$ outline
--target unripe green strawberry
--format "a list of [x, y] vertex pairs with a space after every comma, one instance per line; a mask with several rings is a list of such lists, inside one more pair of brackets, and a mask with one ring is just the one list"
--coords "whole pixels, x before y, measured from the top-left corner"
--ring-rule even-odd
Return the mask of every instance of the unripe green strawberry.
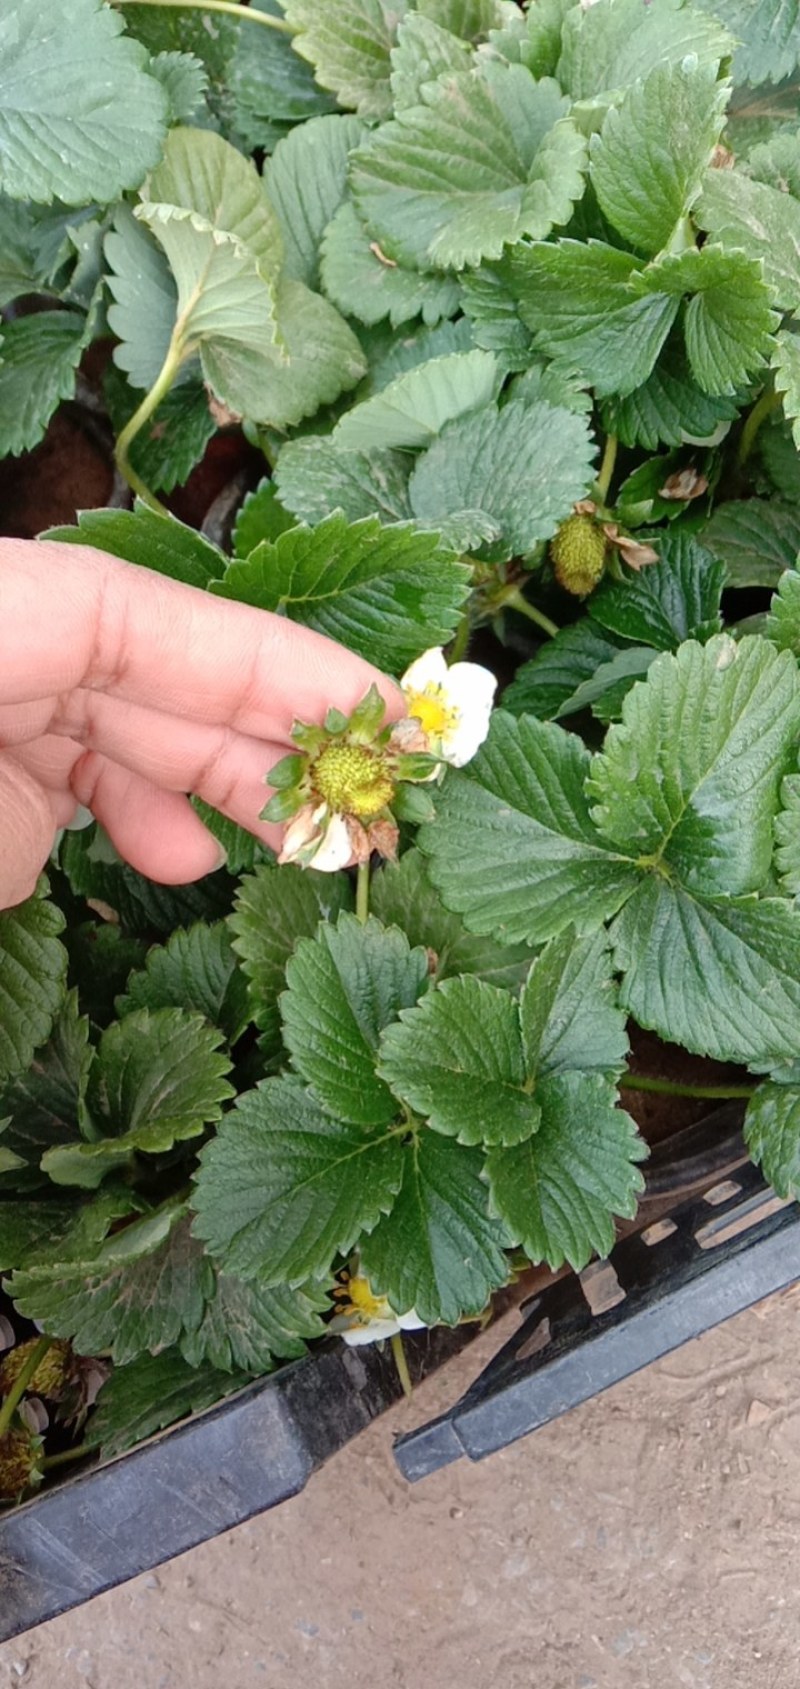
[[[74, 1377], [75, 1371], [74, 1359], [69, 1342], [57, 1339], [51, 1346], [40, 1362], [27, 1386], [27, 1393], [38, 1395], [50, 1400], [58, 1400]], [[18, 1345], [6, 1354], [0, 1364], [0, 1398], [9, 1393], [29, 1359], [38, 1341], [34, 1338]]]
[[41, 1479], [40, 1458], [41, 1438], [32, 1434], [26, 1427], [13, 1427], [0, 1437], [0, 1504], [15, 1501], [29, 1487]]
[[563, 522], [550, 543], [550, 555], [556, 578], [560, 586], [573, 595], [582, 598], [589, 596], [604, 574], [607, 546], [606, 536], [591, 515], [575, 512]]

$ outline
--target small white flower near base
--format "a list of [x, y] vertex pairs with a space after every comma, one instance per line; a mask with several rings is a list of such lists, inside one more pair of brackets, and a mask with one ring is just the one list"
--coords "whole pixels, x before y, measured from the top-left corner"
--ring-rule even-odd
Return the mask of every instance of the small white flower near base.
[[423, 1329], [425, 1325], [413, 1309], [403, 1314], [398, 1314], [391, 1306], [387, 1298], [374, 1295], [367, 1277], [359, 1274], [350, 1276], [346, 1284], [333, 1293], [346, 1300], [340, 1302], [339, 1309], [329, 1325], [329, 1331], [342, 1337], [344, 1342], [352, 1346], [386, 1340], [405, 1330]]
[[430, 648], [408, 668], [401, 682], [409, 715], [419, 722], [426, 736], [431, 753], [452, 766], [461, 767], [471, 760], [487, 736], [497, 683], [490, 671], [480, 665], [468, 662], [458, 662], [448, 668], [442, 648]]
[[329, 813], [326, 806], [309, 804], [304, 806], [286, 827], [281, 852], [278, 859], [280, 864], [298, 862], [303, 866], [326, 872], [334, 872], [347, 867], [352, 858], [353, 849], [346, 821], [341, 815]]

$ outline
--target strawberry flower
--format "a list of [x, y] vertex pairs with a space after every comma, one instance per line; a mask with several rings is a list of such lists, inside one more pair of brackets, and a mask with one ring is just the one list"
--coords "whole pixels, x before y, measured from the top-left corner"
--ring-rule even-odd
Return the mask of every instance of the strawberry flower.
[[436, 647], [427, 651], [408, 668], [401, 681], [409, 716], [418, 722], [425, 736], [430, 753], [440, 761], [460, 768], [471, 760], [487, 736], [497, 682], [488, 669], [470, 662], [457, 662], [448, 668], [442, 648]]
[[348, 1276], [345, 1284], [337, 1288], [333, 1294], [339, 1301], [336, 1314], [329, 1324], [330, 1331], [341, 1336], [348, 1345], [357, 1345], [389, 1339], [404, 1330], [424, 1329], [425, 1324], [413, 1309], [401, 1314], [394, 1310], [387, 1298], [374, 1294], [367, 1276], [357, 1273]]

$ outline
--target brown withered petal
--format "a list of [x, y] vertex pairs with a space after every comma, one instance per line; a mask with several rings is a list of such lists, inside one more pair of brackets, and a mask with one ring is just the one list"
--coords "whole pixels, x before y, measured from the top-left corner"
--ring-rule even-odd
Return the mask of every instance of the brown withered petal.
[[576, 502], [573, 507], [573, 513], [583, 515], [594, 515], [598, 508], [596, 502], [591, 499], [585, 498]]
[[369, 861], [373, 848], [367, 828], [353, 816], [345, 816], [344, 819], [353, 857], [356, 863], [361, 864]]
[[387, 748], [389, 752], [404, 754], [428, 753], [429, 749], [429, 741], [418, 719], [414, 717], [405, 717], [394, 725]]
[[624, 562], [637, 571], [645, 566], [658, 562], [658, 553], [650, 546], [620, 533], [617, 523], [608, 523], [603, 525], [603, 530], [609, 542], [618, 549]]
[[369, 824], [367, 831], [370, 847], [388, 860], [392, 860], [396, 858], [399, 835], [399, 830], [395, 823], [387, 818], [381, 818]]
[[710, 162], [711, 168], [718, 169], [730, 169], [734, 167], [735, 163], [735, 157], [733, 153], [721, 143], [717, 143], [712, 153]]
[[708, 489], [708, 479], [691, 465], [670, 475], [659, 491], [659, 496], [667, 500], [688, 501], [703, 495]]
[[208, 408], [212, 418], [218, 427], [222, 428], [240, 423], [242, 419], [241, 415], [231, 409], [208, 388], [206, 388]]

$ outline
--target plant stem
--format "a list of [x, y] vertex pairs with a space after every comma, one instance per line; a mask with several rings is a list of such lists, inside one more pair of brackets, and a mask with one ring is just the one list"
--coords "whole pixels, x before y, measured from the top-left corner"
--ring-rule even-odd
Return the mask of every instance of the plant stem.
[[702, 1100], [729, 1100], [750, 1098], [756, 1090], [756, 1085], [695, 1085], [658, 1079], [628, 1072], [619, 1081], [620, 1088], [668, 1096], [695, 1098]]
[[0, 1438], [4, 1436], [10, 1427], [17, 1408], [38, 1367], [51, 1346], [53, 1339], [44, 1335], [39, 1339], [0, 1408]]
[[116, 445], [115, 456], [117, 467], [133, 490], [151, 509], [160, 514], [167, 515], [167, 511], [137, 473], [130, 462], [129, 449], [138, 434], [154, 413], [171, 388], [186, 352], [182, 338], [174, 332], [161, 370], [153, 386], [119, 435]]
[[97, 1451], [91, 1444], [83, 1443], [74, 1447], [45, 1458], [41, 1464], [43, 1471], [48, 1472], [83, 1458]]
[[471, 617], [469, 607], [464, 612], [457, 629], [449, 651], [449, 660], [451, 664], [462, 660], [465, 656], [468, 649], [471, 631]]
[[205, 12], [234, 16], [250, 20], [267, 28], [289, 35], [295, 34], [293, 27], [284, 19], [280, 19], [239, 4], [234, 0], [111, 0], [114, 5], [142, 5], [159, 6], [165, 9], [193, 9]]
[[607, 435], [604, 451], [600, 469], [596, 484], [597, 501], [604, 505], [607, 499], [615, 466], [618, 447], [618, 438], [613, 435]]
[[498, 608], [510, 608], [526, 617], [550, 637], [555, 637], [560, 630], [556, 624], [540, 610], [529, 602], [518, 589], [513, 594], [509, 595]]
[[359, 863], [357, 871], [356, 910], [357, 919], [364, 925], [368, 917], [369, 911], [370, 879], [370, 864], [368, 859], [366, 862]]
[[397, 1333], [390, 1338], [393, 1357], [404, 1394], [407, 1399], [411, 1399], [413, 1392], [413, 1388], [403, 1345], [401, 1333]]
[[772, 410], [780, 404], [780, 397], [772, 387], [765, 387], [760, 396], [749, 413], [744, 423], [738, 449], [737, 460], [739, 466], [744, 465], [751, 453], [760, 428]]

